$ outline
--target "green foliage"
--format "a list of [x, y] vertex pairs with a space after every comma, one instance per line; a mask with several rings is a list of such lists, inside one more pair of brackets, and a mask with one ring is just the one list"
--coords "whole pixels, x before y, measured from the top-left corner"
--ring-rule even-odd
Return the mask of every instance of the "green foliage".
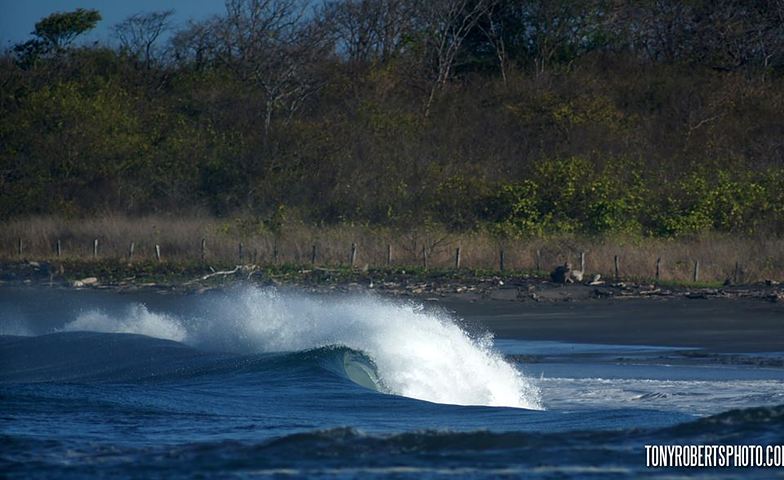
[[[432, 54], [416, 22], [400, 35], [408, 40], [380, 56], [348, 61], [336, 54], [306, 52], [311, 43], [287, 45], [288, 50], [259, 51], [285, 60], [279, 83], [269, 86], [222, 56], [229, 50], [209, 24], [193, 25], [173, 35], [174, 60], [153, 62], [142, 71], [127, 54], [104, 47], [69, 48], [77, 37], [95, 26], [101, 15], [91, 9], [52, 14], [37, 23], [32, 38], [0, 59], [0, 219], [36, 214], [81, 216], [110, 211], [134, 214], [194, 211], [244, 219], [225, 228], [235, 233], [278, 232], [295, 223], [421, 227], [437, 225], [458, 231], [486, 229], [502, 237], [526, 237], [551, 234], [684, 236], [712, 230], [751, 234], [784, 233], [784, 169], [780, 159], [784, 120], [784, 78], [769, 65], [782, 65], [777, 56], [761, 67], [758, 44], [747, 45], [745, 67], [717, 68], [715, 62], [701, 63], [696, 53], [712, 51], [711, 58], [722, 64], [721, 45], [698, 45], [716, 34], [680, 44], [652, 44], [654, 58], [627, 47], [636, 33], [607, 23], [603, 2], [536, 2], [522, 9], [517, 1], [497, 5], [502, 43], [488, 44], [489, 24], [465, 38], [451, 76], [444, 81], [425, 116], [432, 89]], [[767, 26], [773, 20], [758, 8], [749, 14]], [[266, 77], [276, 65], [262, 62], [256, 74]], [[631, 15], [653, 15], [647, 10], [633, 9]], [[498, 46], [505, 46], [508, 58], [499, 58]], [[276, 115], [265, 117], [272, 104]], [[694, 4], [684, 9], [694, 15]]]
[[547, 160], [538, 164], [534, 174], [534, 181], [539, 185], [540, 199], [540, 210], [551, 218], [552, 228], [567, 232], [577, 231], [581, 211], [585, 206], [585, 189], [592, 167], [586, 159], [579, 157], [572, 157], [564, 159]]
[[521, 237], [554, 233], [570, 233], [581, 232], [593, 234], [620, 233], [640, 234], [641, 228], [639, 218], [646, 190], [639, 170], [621, 159], [614, 159], [607, 163], [615, 167], [628, 166], [629, 170], [621, 170], [624, 174], [618, 176], [616, 168], [610, 168], [597, 172], [594, 165], [584, 158], [573, 157], [565, 159], [546, 160], [539, 164], [531, 179], [515, 184], [500, 185], [500, 192], [492, 201], [500, 217], [495, 219], [494, 230], [501, 235]]
[[149, 148], [141, 131], [141, 126], [131, 106], [133, 101], [124, 90], [114, 85], [100, 83], [88, 86], [73, 82], [63, 82], [44, 86], [30, 92], [20, 100], [18, 110], [12, 121], [2, 125], [7, 147], [16, 157], [27, 158], [25, 162], [17, 163], [13, 173], [21, 179], [11, 185], [14, 193], [24, 199], [25, 203], [17, 203], [14, 196], [6, 197], [0, 208], [8, 214], [31, 206], [43, 212], [64, 209], [67, 213], [77, 208], [76, 203], [98, 207], [107, 206], [100, 199], [105, 192], [119, 187], [119, 178], [144, 172], [146, 155]]
[[617, 178], [608, 177], [596, 179], [590, 184], [587, 208], [584, 214], [583, 230], [595, 234], [616, 233], [639, 234], [641, 230], [640, 215], [642, 209], [645, 187], [639, 177], [639, 173], [635, 173], [637, 182], [630, 184], [619, 182]]
[[483, 201], [491, 190], [492, 186], [478, 175], [465, 175], [459, 174], [447, 178], [440, 182], [435, 190], [434, 209], [437, 213], [436, 218], [439, 222], [454, 230], [467, 230], [475, 228], [479, 220], [487, 213]]
[[35, 28], [33, 34], [36, 38], [27, 41], [14, 46], [14, 51], [21, 66], [29, 67], [37, 63], [42, 56], [52, 53], [57, 53], [68, 47], [76, 37], [94, 28], [101, 19], [100, 13], [96, 10], [87, 10], [80, 8], [72, 12], [62, 12], [54, 13], [44, 18], [35, 24]]
[[777, 198], [780, 194], [774, 178], [780, 176], [780, 170], [775, 169], [760, 176], [749, 172], [733, 172], [722, 170], [713, 173], [700, 170], [688, 174], [678, 181], [676, 188], [676, 196], [672, 196], [667, 199], [666, 206], [658, 221], [660, 228], [659, 233], [675, 236], [695, 234], [711, 230], [742, 233], [753, 233], [766, 227], [766, 220], [781, 220], [780, 211], [776, 212]]
[[54, 13], [44, 18], [35, 24], [34, 34], [49, 45], [57, 49], [63, 48], [67, 46], [79, 35], [94, 28], [101, 19], [100, 13], [96, 10], [86, 10], [81, 7], [72, 12], [62, 12]]
[[501, 185], [498, 193], [491, 201], [492, 208], [497, 216], [490, 225], [490, 230], [497, 235], [503, 237], [518, 238], [542, 234], [550, 219], [547, 215], [543, 216], [540, 210], [539, 186], [532, 181], [528, 180], [517, 184], [511, 184]]
[[766, 193], [764, 187], [753, 178], [745, 175], [735, 179], [729, 172], [720, 171], [714, 187], [710, 194], [710, 202], [713, 206], [713, 226], [716, 230], [745, 233], [751, 233], [755, 231], [766, 201]]

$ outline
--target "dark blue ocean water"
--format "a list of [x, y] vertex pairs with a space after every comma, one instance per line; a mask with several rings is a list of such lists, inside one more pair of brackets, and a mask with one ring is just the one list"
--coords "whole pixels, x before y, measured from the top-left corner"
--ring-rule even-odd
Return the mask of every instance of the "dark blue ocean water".
[[0, 303], [0, 476], [15, 478], [327, 477], [332, 478], [635, 478], [646, 475], [772, 478], [784, 474], [779, 470], [653, 470], [645, 467], [645, 444], [784, 444], [784, 370], [739, 362], [724, 365], [689, 362], [667, 348], [569, 344], [492, 338], [480, 326], [413, 303], [395, 302], [368, 296], [316, 297], [247, 287], [203, 296], [165, 296], [24, 289], [2, 291]]

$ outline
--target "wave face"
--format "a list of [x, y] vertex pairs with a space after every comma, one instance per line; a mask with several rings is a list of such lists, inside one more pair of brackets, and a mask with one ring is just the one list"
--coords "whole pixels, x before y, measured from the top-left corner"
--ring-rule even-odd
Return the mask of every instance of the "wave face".
[[[783, 370], [776, 366], [781, 354], [770, 355], [769, 362], [718, 366], [687, 356], [681, 364], [671, 348], [505, 341], [474, 335], [450, 315], [368, 296], [313, 296], [247, 287], [192, 296], [32, 289], [0, 294], [0, 331], [13, 334], [0, 336], [0, 463], [4, 478], [193, 478], [212, 477], [373, 478], [628, 478], [678, 474], [682, 471], [645, 468], [645, 444], [784, 444]], [[413, 400], [409, 396], [448, 403], [524, 406], [540, 406], [540, 394], [520, 373], [498, 356], [501, 351], [517, 359], [532, 351], [542, 354], [528, 358], [548, 409], [468, 407]], [[711, 478], [738, 478], [738, 470], [706, 471]], [[743, 470], [744, 478], [770, 478], [772, 470]]]
[[346, 356], [344, 368], [352, 379], [365, 386], [374, 386], [384, 392], [437, 403], [464, 405], [502, 406], [532, 409], [542, 409], [538, 389], [494, 349], [491, 336], [472, 337], [446, 314], [426, 311], [421, 305], [396, 303], [368, 296], [337, 299], [280, 292], [272, 288], [244, 287], [199, 300], [199, 313], [191, 316], [178, 316], [149, 311], [144, 305], [135, 304], [119, 315], [96, 310], [84, 312], [61, 330], [141, 334], [156, 338], [172, 340], [201, 348], [239, 353], [263, 353], [310, 350], [331, 346], [343, 346], [367, 356], [370, 362], [359, 362]]

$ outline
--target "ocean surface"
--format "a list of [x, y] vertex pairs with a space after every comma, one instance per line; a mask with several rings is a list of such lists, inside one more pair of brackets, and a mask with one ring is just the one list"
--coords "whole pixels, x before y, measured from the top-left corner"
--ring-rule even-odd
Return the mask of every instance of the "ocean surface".
[[493, 337], [481, 324], [431, 305], [382, 298], [371, 294], [317, 295], [246, 286], [198, 295], [170, 295], [5, 287], [0, 290], [0, 476], [8, 478], [190, 478], [194, 477], [245, 478], [637, 478], [644, 476], [727, 478], [784, 478], [784, 469], [650, 469], [645, 466], [645, 444], [784, 444], [784, 352], [724, 356], [674, 347], [582, 344]]

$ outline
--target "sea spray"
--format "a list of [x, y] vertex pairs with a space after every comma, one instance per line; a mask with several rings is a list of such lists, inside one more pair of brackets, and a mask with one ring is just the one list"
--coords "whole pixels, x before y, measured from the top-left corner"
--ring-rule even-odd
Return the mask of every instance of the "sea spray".
[[76, 320], [67, 324], [62, 331], [90, 331], [112, 333], [130, 333], [183, 342], [187, 340], [188, 332], [179, 319], [169, 315], [150, 312], [143, 304], [133, 304], [127, 308], [123, 315], [118, 317], [109, 315], [99, 310], [91, 310], [78, 316]]
[[494, 350], [491, 336], [472, 338], [448, 314], [426, 311], [421, 305], [385, 300], [369, 295], [347, 297], [315, 296], [281, 292], [276, 289], [245, 286], [199, 300], [199, 316], [184, 318], [152, 312], [142, 305], [135, 305], [119, 318], [113, 318], [100, 311], [85, 312], [64, 329], [133, 333], [179, 341], [204, 348], [245, 353], [300, 351], [335, 345], [341, 345], [364, 353], [375, 363], [381, 383], [389, 393], [439, 403], [466, 405], [503, 406], [536, 409], [541, 408], [538, 389], [512, 365]]

